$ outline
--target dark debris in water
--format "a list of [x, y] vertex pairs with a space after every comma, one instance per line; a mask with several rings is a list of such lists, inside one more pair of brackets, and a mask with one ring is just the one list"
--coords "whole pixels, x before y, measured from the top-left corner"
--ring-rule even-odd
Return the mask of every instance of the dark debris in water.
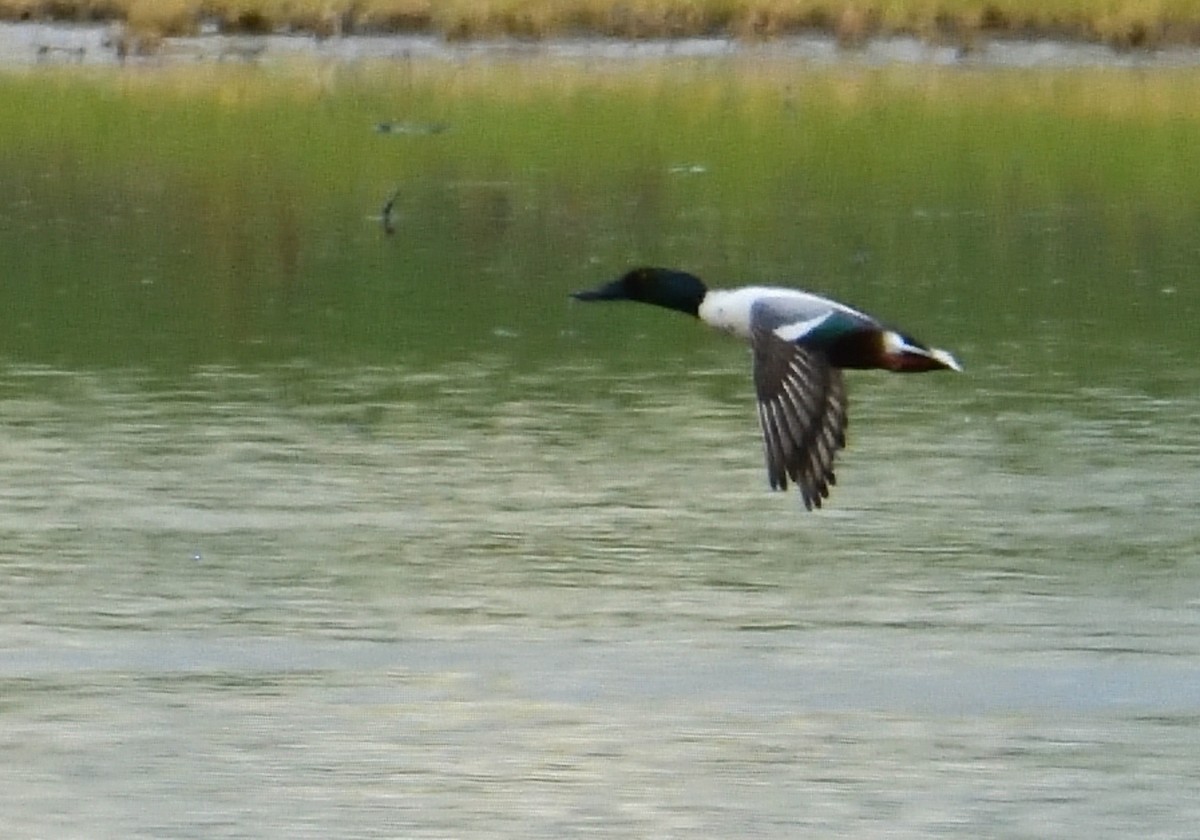
[[449, 130], [449, 124], [442, 122], [431, 123], [399, 122], [389, 121], [376, 123], [374, 128], [377, 133], [389, 135], [436, 135], [441, 134]]
[[401, 192], [396, 188], [381, 208], [380, 219], [384, 232], [389, 236], [394, 235], [396, 231], [395, 220], [395, 204]]

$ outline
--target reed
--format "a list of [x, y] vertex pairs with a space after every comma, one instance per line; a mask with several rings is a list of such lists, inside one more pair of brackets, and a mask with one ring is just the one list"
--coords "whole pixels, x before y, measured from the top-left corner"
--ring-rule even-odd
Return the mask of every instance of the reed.
[[811, 32], [834, 34], [844, 46], [855, 46], [871, 36], [907, 34], [969, 46], [979, 39], [993, 37], [1056, 37], [1102, 42], [1126, 49], [1200, 43], [1200, 0], [0, 0], [0, 18], [12, 20], [122, 20], [141, 34], [163, 37], [194, 32], [205, 22], [231, 32], [302, 31], [324, 36], [352, 33], [434, 33], [449, 39], [504, 37], [541, 38], [585, 35], [628, 38], [662, 38], [710, 36], [762, 39]]

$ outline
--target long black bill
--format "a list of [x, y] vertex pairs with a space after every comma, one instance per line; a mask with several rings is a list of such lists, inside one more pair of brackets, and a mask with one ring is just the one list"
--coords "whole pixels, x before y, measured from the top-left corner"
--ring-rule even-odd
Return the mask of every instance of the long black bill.
[[612, 300], [621, 300], [627, 297], [623, 283], [619, 280], [594, 289], [577, 291], [570, 294], [572, 298], [583, 301]]

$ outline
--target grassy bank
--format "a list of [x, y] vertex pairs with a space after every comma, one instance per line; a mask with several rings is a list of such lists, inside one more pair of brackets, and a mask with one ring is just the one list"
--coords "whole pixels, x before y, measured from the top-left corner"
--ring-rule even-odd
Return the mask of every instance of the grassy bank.
[[809, 32], [833, 34], [849, 47], [872, 36], [906, 34], [969, 45], [978, 39], [993, 37], [1056, 37], [1101, 42], [1124, 48], [1146, 48], [1169, 44], [1200, 44], [1200, 0], [627, 0], [301, 0], [0, 0], [0, 19], [122, 22], [137, 33], [159, 37], [197, 33], [205, 23], [227, 32], [301, 31], [323, 36], [356, 33], [432, 33], [452, 40], [503, 36], [529, 38], [586, 35], [627, 38], [650, 38], [712, 35], [759, 39]]

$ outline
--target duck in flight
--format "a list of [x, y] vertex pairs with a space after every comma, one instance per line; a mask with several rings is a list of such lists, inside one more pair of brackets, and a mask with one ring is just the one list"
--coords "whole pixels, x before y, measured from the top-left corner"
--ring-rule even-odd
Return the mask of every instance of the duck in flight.
[[571, 295], [581, 301], [631, 300], [677, 310], [748, 341], [752, 347], [753, 371], [769, 481], [772, 489], [786, 490], [790, 482], [796, 486], [807, 509], [821, 506], [835, 480], [833, 465], [837, 451], [844, 447], [848, 415], [842, 369], [883, 369], [895, 372], [962, 371], [961, 366], [949, 352], [927, 346], [858, 310], [815, 294], [788, 288], [751, 286], [728, 290], [710, 289], [691, 273], [666, 268], [640, 267], [601, 287]]

